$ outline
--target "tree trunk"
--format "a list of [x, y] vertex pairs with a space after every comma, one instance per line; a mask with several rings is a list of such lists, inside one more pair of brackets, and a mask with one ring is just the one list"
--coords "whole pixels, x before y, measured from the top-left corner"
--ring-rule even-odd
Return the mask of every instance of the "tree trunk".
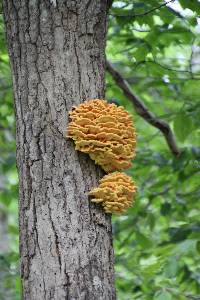
[[32, 300], [67, 299], [71, 300], [80, 299], [94, 300], [105, 299], [115, 299], [112, 240], [111, 218], [95, 205], [91, 204], [88, 198], [88, 191], [97, 184], [102, 172], [86, 155], [76, 152], [72, 141], [67, 140], [64, 136], [68, 121], [68, 113], [74, 105], [78, 104], [89, 98], [100, 98], [104, 96], [104, 81], [105, 63], [104, 58], [106, 27], [106, 15], [108, 8], [107, 0], [79, 0], [75, 1], [69, 0], [4, 0], [4, 14], [13, 78], [17, 127], [17, 161], [20, 185], [19, 206], [21, 273], [23, 285], [23, 299]]

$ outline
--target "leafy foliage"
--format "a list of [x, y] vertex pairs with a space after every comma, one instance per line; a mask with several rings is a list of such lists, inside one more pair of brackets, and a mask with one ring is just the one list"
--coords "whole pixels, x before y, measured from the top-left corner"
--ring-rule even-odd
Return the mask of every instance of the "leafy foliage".
[[19, 257], [18, 252], [18, 235], [17, 216], [18, 180], [17, 172], [15, 162], [15, 126], [13, 106], [13, 98], [11, 86], [11, 78], [10, 69], [5, 39], [2, 15], [0, 15], [0, 122], [0, 199], [0, 299], [6, 299], [20, 300], [20, 282], [18, 268]]
[[[115, 255], [116, 283], [119, 300], [185, 300], [200, 299], [200, 228], [199, 215], [200, 205], [198, 201], [200, 195], [199, 182], [200, 160], [200, 149], [199, 145], [200, 135], [199, 125], [200, 115], [200, 87], [199, 83], [200, 77], [200, 28], [198, 17], [200, 13], [200, 3], [196, 0], [189, 0], [172, 1], [166, 6], [163, 1], [153, 0], [146, 1], [134, 0], [115, 1], [109, 15], [109, 26], [107, 46], [107, 57], [120, 72], [129, 83], [132, 89], [155, 115], [168, 122], [173, 129], [182, 153], [179, 157], [173, 157], [162, 134], [135, 113], [133, 106], [114, 82], [111, 76], [107, 73], [107, 98], [116, 101], [132, 113], [135, 120], [138, 136], [137, 156], [133, 162], [133, 166], [128, 172], [138, 184], [138, 191], [134, 206], [123, 216], [113, 218], [114, 241]], [[0, 229], [6, 224], [8, 239], [8, 247], [1, 252], [1, 246], [3, 239], [0, 243], [0, 268], [1, 272], [0, 283], [0, 299], [20, 300], [20, 284], [18, 272], [18, 239], [17, 218], [17, 173], [15, 165], [15, 128], [10, 70], [5, 40], [2, 17], [0, 19], [0, 116], [1, 120], [0, 129], [0, 216], [6, 216], [0, 219]], [[6, 289], [10, 291], [9, 295], [5, 294]]]
[[113, 220], [114, 234], [114, 244], [116, 260], [116, 280], [119, 300], [141, 300], [200, 299], [200, 280], [199, 255], [200, 233], [199, 212], [200, 207], [198, 201], [200, 195], [199, 184], [200, 157], [199, 138], [200, 103], [199, 99], [200, 89], [198, 82], [200, 78], [200, 59], [199, 36], [200, 26], [196, 23], [200, 5], [197, 1], [175, 1], [172, 5], [155, 8], [164, 3], [160, 1], [125, 1], [115, 1], [110, 12], [110, 24], [107, 45], [107, 57], [115, 66], [128, 82], [132, 89], [155, 115], [166, 121], [173, 128], [182, 154], [178, 158], [173, 156], [170, 152], [161, 133], [136, 115], [132, 105], [115, 84], [110, 75], [107, 76], [107, 98], [114, 99], [124, 106], [134, 115], [138, 136], [137, 156], [133, 162], [133, 168], [127, 172], [136, 180], [139, 189], [134, 207], [130, 209], [128, 214]]

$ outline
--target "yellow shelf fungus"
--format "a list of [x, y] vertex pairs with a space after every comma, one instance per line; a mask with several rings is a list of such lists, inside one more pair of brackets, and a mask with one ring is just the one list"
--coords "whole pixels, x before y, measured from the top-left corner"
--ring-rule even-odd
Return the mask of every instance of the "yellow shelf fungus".
[[84, 102], [70, 112], [71, 123], [70, 121], [67, 132], [67, 137], [72, 138], [75, 143], [75, 149], [89, 154], [92, 160], [94, 160], [96, 164], [100, 165], [106, 172], [110, 172], [127, 169], [131, 166], [131, 159], [135, 156], [136, 134], [132, 119], [128, 112], [125, 111], [123, 107], [119, 106], [119, 107], [114, 104], [109, 104], [107, 101], [98, 99], [93, 99]]
[[131, 206], [134, 193], [136, 192], [136, 188], [135, 184], [130, 177], [123, 173], [119, 172], [115, 172], [104, 176], [100, 181], [100, 183], [98, 187], [89, 192], [89, 195], [95, 197], [91, 201], [95, 203], [101, 203], [106, 213], [112, 213], [119, 214], [123, 213]]

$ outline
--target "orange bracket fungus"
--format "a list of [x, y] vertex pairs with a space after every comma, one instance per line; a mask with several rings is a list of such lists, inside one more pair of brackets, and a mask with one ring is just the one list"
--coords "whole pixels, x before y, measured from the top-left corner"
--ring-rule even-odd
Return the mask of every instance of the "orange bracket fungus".
[[98, 99], [91, 99], [93, 100], [88, 100], [73, 109], [69, 114], [71, 119], [67, 131], [67, 137], [72, 138], [75, 143], [75, 149], [83, 152], [89, 154], [90, 158], [103, 168], [107, 173], [112, 172], [101, 179], [99, 186], [93, 189], [88, 195], [93, 196], [92, 202], [101, 203], [106, 213], [113, 213], [120, 214], [124, 212], [131, 206], [133, 196], [136, 191], [136, 186], [130, 177], [123, 173], [117, 171], [128, 169], [131, 165], [131, 159], [135, 156], [136, 134], [132, 119], [128, 112], [125, 111], [123, 107], [108, 103], [107, 101]]
[[123, 173], [119, 172], [115, 172], [107, 175], [102, 178], [98, 187], [89, 192], [89, 195], [95, 197], [90, 201], [97, 203], [101, 203], [106, 213], [111, 213], [120, 214], [126, 211], [131, 205], [133, 196], [136, 191], [136, 187], [134, 183], [130, 177]]
[[70, 112], [71, 123], [70, 121], [67, 132], [67, 137], [72, 138], [75, 143], [75, 149], [83, 152], [89, 154], [90, 158], [95, 161], [95, 163], [99, 165], [107, 172], [120, 171], [129, 168], [131, 165], [131, 159], [135, 156], [136, 134], [131, 115], [125, 111], [123, 107], [108, 103], [107, 101], [98, 99], [93, 99], [84, 102]]

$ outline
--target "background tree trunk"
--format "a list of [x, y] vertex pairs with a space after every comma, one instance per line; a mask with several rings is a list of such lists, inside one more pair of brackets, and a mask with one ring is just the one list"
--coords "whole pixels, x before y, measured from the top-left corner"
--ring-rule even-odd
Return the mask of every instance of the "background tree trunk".
[[16, 0], [8, 1], [4, 0], [4, 14], [13, 79], [17, 127], [17, 163], [19, 172], [20, 186], [19, 217], [20, 231], [21, 273], [23, 284], [23, 298], [29, 300], [60, 299], [96, 299], [115, 299], [111, 223], [110, 216], [104, 214], [102, 210], [89, 202], [88, 191], [96, 185], [102, 173], [86, 155], [75, 152], [73, 143], [65, 139], [64, 135], [68, 120], [68, 113], [71, 108], [88, 98], [104, 97], [104, 73], [105, 69], [104, 54], [105, 46], [107, 1], [96, 0], [92, 1], [86, 0], [73, 1], [69, 0]]

